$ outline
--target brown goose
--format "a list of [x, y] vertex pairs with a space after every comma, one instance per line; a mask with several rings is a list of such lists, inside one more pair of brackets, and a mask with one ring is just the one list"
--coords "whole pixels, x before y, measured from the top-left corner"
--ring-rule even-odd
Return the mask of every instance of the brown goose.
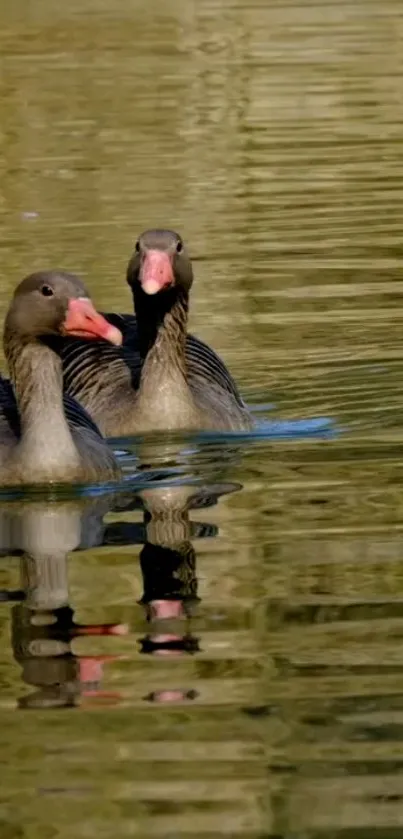
[[127, 269], [127, 281], [132, 290], [136, 316], [105, 314], [106, 318], [122, 331], [124, 342], [121, 349], [94, 341], [89, 345], [77, 340], [64, 342], [61, 350], [66, 390], [84, 405], [106, 436], [116, 436], [156, 430], [194, 429], [239, 430], [251, 428], [253, 421], [227, 368], [211, 348], [187, 332], [189, 292], [193, 281], [192, 264], [182, 240], [177, 233], [167, 230], [151, 230], [141, 234]]
[[26, 277], [16, 289], [6, 317], [4, 331], [4, 350], [10, 373], [11, 383], [0, 376], [0, 485], [59, 483], [88, 483], [118, 478], [119, 471], [115, 458], [91, 418], [71, 397], [63, 397], [63, 378], [61, 360], [52, 343], [62, 335], [75, 335], [91, 340], [102, 338], [116, 345], [122, 342], [121, 333], [95, 310], [81, 281], [75, 276], [60, 272], [41, 272]]

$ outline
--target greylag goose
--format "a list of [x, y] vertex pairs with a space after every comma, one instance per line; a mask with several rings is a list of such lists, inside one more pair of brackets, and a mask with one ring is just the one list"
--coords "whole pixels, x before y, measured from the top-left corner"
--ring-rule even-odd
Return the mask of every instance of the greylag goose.
[[123, 332], [123, 346], [118, 348], [99, 342], [85, 343], [75, 340], [64, 341], [61, 350], [66, 390], [83, 404], [106, 436], [120, 436], [156, 430], [242, 430], [252, 428], [253, 421], [226, 366], [210, 347], [187, 332], [189, 294], [193, 280], [192, 263], [180, 236], [170, 230], [150, 230], [140, 235], [127, 270], [127, 281], [132, 291], [136, 315], [105, 314], [106, 319]]
[[40, 272], [26, 277], [16, 289], [5, 320], [3, 344], [11, 381], [0, 377], [0, 485], [63, 483], [88, 483], [116, 479], [120, 473], [114, 456], [95, 424], [82, 407], [69, 396], [63, 397], [63, 377], [61, 359], [52, 342], [62, 335], [74, 335], [90, 340], [102, 338], [117, 346], [122, 342], [122, 336], [118, 329], [109, 323], [95, 310], [81, 281], [73, 275], [60, 272]]

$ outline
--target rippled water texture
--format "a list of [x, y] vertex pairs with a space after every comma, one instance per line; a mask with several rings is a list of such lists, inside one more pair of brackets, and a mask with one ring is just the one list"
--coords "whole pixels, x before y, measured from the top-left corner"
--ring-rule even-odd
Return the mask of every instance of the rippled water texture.
[[124, 270], [139, 230], [167, 224], [183, 233], [196, 263], [190, 327], [221, 353], [264, 424], [256, 438], [118, 441], [128, 475], [138, 465], [141, 479], [123, 492], [93, 496], [0, 500], [0, 834], [3, 839], [113, 839], [127, 836], [211, 839], [226, 836], [260, 839], [396, 839], [402, 835], [403, 629], [403, 533], [402, 454], [403, 8], [401, 0], [142, 0], [12, 1], [0, 7], [0, 318], [17, 280], [37, 268], [60, 267], [82, 274], [99, 308], [130, 311]]

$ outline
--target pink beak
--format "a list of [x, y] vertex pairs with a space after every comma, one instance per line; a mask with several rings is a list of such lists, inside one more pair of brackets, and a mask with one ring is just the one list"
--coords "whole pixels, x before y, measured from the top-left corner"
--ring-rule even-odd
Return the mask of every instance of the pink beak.
[[121, 345], [123, 340], [121, 332], [115, 327], [110, 324], [101, 314], [97, 312], [92, 303], [88, 298], [74, 298], [69, 301], [67, 312], [63, 326], [63, 330], [64, 334], [93, 340], [101, 338], [117, 346]]
[[170, 286], [174, 283], [174, 277], [171, 258], [167, 252], [155, 249], [146, 251], [146, 253], [140, 269], [140, 281], [143, 291], [149, 295], [153, 295]]

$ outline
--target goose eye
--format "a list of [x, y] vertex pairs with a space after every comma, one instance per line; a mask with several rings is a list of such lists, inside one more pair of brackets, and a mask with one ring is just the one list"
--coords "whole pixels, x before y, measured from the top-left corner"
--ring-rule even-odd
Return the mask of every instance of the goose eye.
[[183, 249], [183, 245], [181, 241], [178, 241], [177, 245], [176, 246], [176, 251], [177, 253], [181, 253]]
[[54, 291], [53, 290], [50, 286], [45, 284], [41, 288], [41, 292], [43, 296], [49, 297], [54, 295]]

